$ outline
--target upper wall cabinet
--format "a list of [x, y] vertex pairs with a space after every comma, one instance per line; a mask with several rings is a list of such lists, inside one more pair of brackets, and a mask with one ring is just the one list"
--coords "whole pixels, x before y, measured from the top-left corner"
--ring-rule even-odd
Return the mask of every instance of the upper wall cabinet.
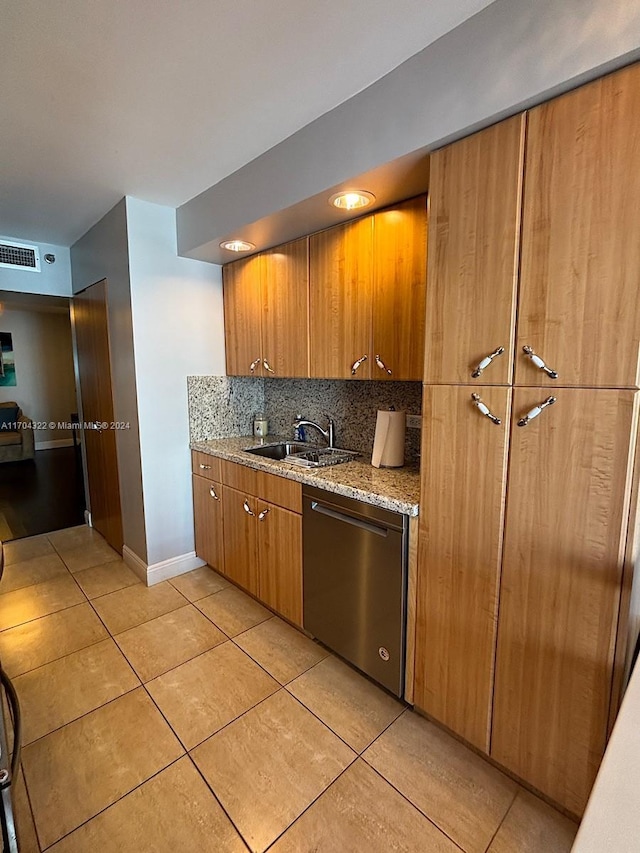
[[377, 213], [313, 235], [310, 239], [310, 375], [316, 378], [417, 380], [421, 379], [424, 339], [424, 304], [426, 284], [426, 250], [427, 232], [426, 199], [422, 196]]
[[308, 377], [308, 260], [307, 241], [306, 237], [227, 265], [223, 269], [226, 356], [227, 374], [290, 377]]
[[318, 378], [349, 378], [370, 379], [372, 373], [370, 356], [373, 217], [367, 216], [310, 236], [310, 376]]
[[[640, 211], [640, 65], [635, 65], [583, 87], [532, 110], [529, 115], [524, 196], [521, 281], [517, 336], [516, 382], [521, 385], [615, 387], [637, 386], [640, 336], [640, 301], [637, 294], [640, 277], [640, 241], [637, 234]], [[540, 369], [522, 352], [525, 345], [544, 360], [557, 379]]]
[[456, 384], [478, 382], [495, 385], [507, 385], [511, 382], [519, 248], [519, 228], [525, 116], [519, 115], [435, 152], [431, 158], [428, 279], [424, 381], [428, 383]]

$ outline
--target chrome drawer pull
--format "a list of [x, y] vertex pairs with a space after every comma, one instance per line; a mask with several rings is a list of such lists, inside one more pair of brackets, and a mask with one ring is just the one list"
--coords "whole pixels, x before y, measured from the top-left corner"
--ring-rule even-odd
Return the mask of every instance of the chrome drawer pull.
[[538, 417], [547, 406], [553, 405], [556, 401], [557, 397], [550, 396], [544, 401], [533, 408], [524, 416], [518, 420], [517, 425], [521, 427], [527, 426], [530, 421]]
[[210, 487], [210, 495], [214, 500], [219, 501], [220, 499], [218, 495], [216, 493], [214, 488], [212, 487]]
[[200, 463], [198, 467], [202, 470], [210, 470], [212, 466]]
[[535, 353], [531, 347], [525, 345], [523, 348], [523, 352], [531, 359], [535, 366], [546, 373], [551, 379], [558, 379], [558, 373], [547, 366], [544, 360], [540, 356]]
[[266, 359], [263, 359], [263, 364], [266, 370], [271, 373], [275, 373], [275, 372], [271, 367]]
[[255, 514], [251, 509], [249, 505], [248, 504], [247, 500], [245, 500], [243, 506], [244, 509], [246, 513], [252, 516], [256, 515]]
[[258, 520], [260, 521], [264, 520], [264, 519], [269, 512], [269, 508], [267, 508], [260, 512], [258, 516]]
[[475, 405], [481, 413], [492, 421], [496, 425], [501, 425], [501, 419], [493, 415], [485, 403], [481, 400], [480, 396], [476, 393], [472, 393], [471, 397]]
[[254, 373], [256, 367], [261, 363], [261, 359], [257, 357], [250, 365], [250, 373]]
[[472, 378], [479, 378], [483, 372], [492, 362], [495, 358], [501, 355], [505, 352], [505, 347], [500, 346], [492, 353], [484, 357], [471, 374]]
[[351, 375], [355, 375], [362, 363], [368, 359], [368, 357], [365, 353], [361, 358], [357, 359], [351, 366]]
[[392, 370], [385, 365], [381, 358], [379, 354], [375, 354], [375, 360], [378, 367], [382, 370], [387, 372], [387, 374], [392, 375]]

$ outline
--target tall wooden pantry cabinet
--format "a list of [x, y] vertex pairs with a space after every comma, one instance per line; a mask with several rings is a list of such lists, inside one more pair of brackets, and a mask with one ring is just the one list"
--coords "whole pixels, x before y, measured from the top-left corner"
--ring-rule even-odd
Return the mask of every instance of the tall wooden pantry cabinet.
[[638, 414], [638, 379], [640, 336], [640, 243], [634, 233], [640, 210], [640, 66], [632, 66], [434, 153], [432, 161], [422, 464], [423, 513], [420, 521], [415, 704], [572, 813], [583, 811], [605, 747], [611, 714], [615, 712], [626, 616], [622, 603], [635, 523], [632, 513]]

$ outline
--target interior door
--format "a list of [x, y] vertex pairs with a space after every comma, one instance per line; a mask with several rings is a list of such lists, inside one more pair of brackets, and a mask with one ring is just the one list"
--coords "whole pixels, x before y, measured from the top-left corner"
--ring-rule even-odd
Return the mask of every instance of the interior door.
[[[430, 170], [428, 275], [424, 382], [455, 384], [474, 382], [507, 385], [511, 382], [519, 252], [520, 216], [525, 116], [521, 114], [443, 148], [432, 155]], [[493, 359], [478, 378], [472, 375], [478, 364], [502, 347], [505, 351]]]
[[[545, 386], [630, 387], [639, 385], [640, 303], [637, 292], [640, 279], [640, 241], [637, 234], [640, 215], [640, 67], [638, 63], [533, 109], [529, 114], [523, 216], [522, 257], [517, 339], [516, 384]], [[527, 345], [559, 376], [554, 380], [522, 352]]]
[[287, 377], [308, 377], [308, 239], [304, 238], [273, 248], [263, 254], [262, 303], [262, 344], [263, 372], [264, 376]]
[[374, 275], [372, 309], [372, 356], [371, 377], [375, 379], [404, 380], [422, 380], [424, 353], [425, 301], [427, 264], [427, 230], [426, 197], [421, 196], [375, 214], [374, 219]]
[[[582, 814], [605, 747], [625, 543], [637, 418], [637, 392], [621, 390], [560, 388], [555, 391], [556, 400], [525, 426], [512, 427], [508, 495], [500, 602], [492, 744], [491, 756], [573, 813]], [[515, 388], [512, 419], [517, 422], [547, 397], [545, 389]]]
[[[511, 389], [506, 387], [425, 386], [423, 396], [421, 491], [428, 509], [420, 515], [418, 562], [415, 684], [414, 704], [487, 753], [489, 749], [499, 583], [502, 554]], [[479, 394], [479, 401], [500, 423], [495, 423], [476, 406], [471, 393]]]
[[83, 428], [92, 525], [116, 551], [122, 553], [123, 537], [116, 441], [116, 432], [111, 426], [114, 420], [107, 311], [107, 281], [103, 280], [74, 295], [72, 302], [72, 313], [76, 338], [83, 416], [84, 422], [94, 424], [95, 428]]
[[261, 296], [263, 256], [259, 254], [227, 264], [223, 268], [223, 291], [226, 364], [227, 375], [263, 375], [262, 362], [261, 314], [262, 306]]
[[310, 242], [310, 376], [320, 378], [353, 379], [368, 379], [372, 378], [371, 357], [372, 264], [373, 216], [369, 216], [311, 235]]

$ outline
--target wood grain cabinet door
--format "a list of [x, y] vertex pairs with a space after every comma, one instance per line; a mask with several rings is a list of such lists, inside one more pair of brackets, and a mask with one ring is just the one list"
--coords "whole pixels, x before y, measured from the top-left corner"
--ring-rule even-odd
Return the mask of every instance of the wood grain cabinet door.
[[421, 380], [423, 374], [427, 244], [426, 196], [422, 196], [374, 214], [374, 270], [372, 316], [372, 350], [371, 379]]
[[[529, 113], [523, 217], [522, 258], [517, 344], [516, 384], [545, 386], [628, 387], [638, 386], [640, 335], [640, 240], [637, 235], [640, 212], [640, 67], [636, 64], [535, 108]], [[523, 353], [523, 346], [529, 346], [558, 376], [557, 381], [541, 370]]]
[[[310, 374], [311, 378], [369, 379], [372, 375], [370, 346], [371, 340], [372, 264], [373, 216], [369, 216], [311, 235], [310, 240]], [[352, 371], [352, 366], [364, 358], [362, 362]]]
[[226, 486], [222, 486], [224, 511], [223, 518], [224, 542], [224, 556], [225, 574], [236, 583], [254, 595], [259, 595], [257, 541], [257, 529], [258, 499]]
[[[637, 419], [637, 393], [621, 390], [560, 388], [554, 393], [558, 400], [523, 427], [512, 427], [509, 467], [509, 483], [499, 617], [495, 694], [491, 756], [575, 815], [583, 811], [605, 747], [626, 532]], [[515, 388], [512, 419], [516, 422], [544, 398], [546, 390]]]
[[262, 302], [261, 292], [263, 259], [261, 255], [255, 255], [223, 266], [223, 287], [226, 369], [228, 375], [263, 375], [262, 366], [262, 341], [261, 324]]
[[521, 194], [525, 117], [521, 114], [443, 148], [431, 155], [429, 206], [429, 237], [424, 381], [428, 383], [456, 384], [473, 382], [473, 370], [488, 356], [503, 346], [504, 353], [494, 358], [477, 379], [482, 384], [508, 385], [511, 381], [519, 251]]
[[[414, 704], [482, 750], [488, 753], [490, 728], [498, 598], [503, 532], [511, 389], [505, 387], [425, 386], [423, 399], [422, 454], [422, 492], [425, 509], [420, 516], [418, 562], [415, 685]], [[501, 424], [494, 423], [474, 405], [471, 395], [475, 392]]]
[[258, 507], [259, 597], [268, 605], [296, 625], [302, 626], [302, 517], [297, 514], [260, 500]]
[[192, 478], [193, 484], [194, 515], [195, 529], [195, 548], [197, 556], [204, 560], [212, 567], [224, 573], [222, 497], [222, 486], [218, 483], [204, 477], [194, 474]]
[[307, 237], [279, 246], [263, 253], [262, 304], [262, 345], [263, 375], [279, 377], [308, 377], [308, 240]]

